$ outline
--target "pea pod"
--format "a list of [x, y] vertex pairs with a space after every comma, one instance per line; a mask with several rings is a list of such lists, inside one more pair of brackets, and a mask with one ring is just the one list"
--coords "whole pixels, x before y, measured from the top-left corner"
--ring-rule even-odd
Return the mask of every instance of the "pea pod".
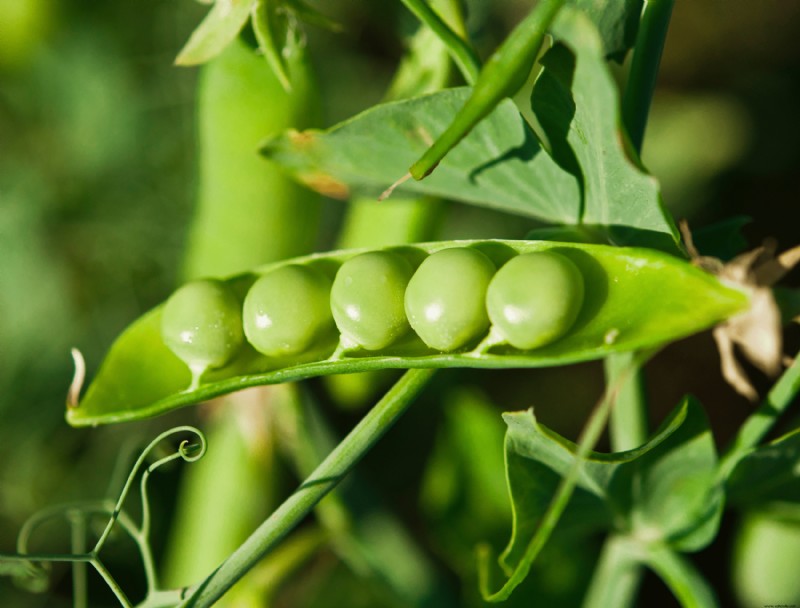
[[[415, 269], [432, 254], [450, 248], [473, 248], [486, 255], [497, 268], [521, 254], [551, 251], [570, 261], [581, 272], [583, 300], [574, 321], [564, 326], [565, 333], [530, 351], [516, 348], [496, 336], [504, 333], [490, 330], [453, 352], [441, 352], [427, 346], [412, 331], [381, 350], [338, 348], [338, 335], [313, 343], [306, 352], [270, 358], [245, 345], [225, 367], [209, 369], [199, 380], [198, 387], [189, 389], [192, 378], [189, 368], [166, 347], [160, 329], [163, 306], [155, 308], [130, 326], [116, 341], [82, 400], [67, 412], [67, 421], [76, 427], [144, 418], [249, 386], [287, 382], [317, 376], [391, 368], [432, 368], [461, 367], [483, 368], [546, 367], [602, 358], [609, 354], [658, 346], [711, 327], [749, 308], [748, 293], [726, 285], [717, 278], [683, 260], [653, 250], [545, 241], [446, 241], [385, 249], [405, 257]], [[347, 250], [314, 255], [273, 264], [225, 280], [227, 286], [242, 302], [251, 286], [260, 278], [290, 264], [310, 267], [332, 278], [343, 263], [366, 250]], [[562, 292], [554, 292], [552, 298], [562, 298]], [[542, 283], [542, 291], [553, 287]]]

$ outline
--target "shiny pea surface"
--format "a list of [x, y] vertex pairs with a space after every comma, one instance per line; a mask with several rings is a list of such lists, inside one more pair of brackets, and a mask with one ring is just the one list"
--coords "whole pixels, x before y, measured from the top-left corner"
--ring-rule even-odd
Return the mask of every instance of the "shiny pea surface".
[[244, 333], [249, 343], [259, 352], [267, 356], [280, 357], [299, 354], [310, 348], [333, 329], [333, 319], [329, 304], [331, 282], [325, 275], [312, 267], [290, 264], [276, 269], [264, 275], [253, 284], [246, 296], [243, 309]]
[[495, 266], [487, 256], [476, 249], [465, 247], [457, 247], [443, 250], [430, 255], [420, 266], [409, 283], [405, 296], [405, 310], [412, 328], [428, 347], [444, 352], [456, 350], [485, 334], [489, 326], [489, 319], [485, 304], [486, 289], [495, 271]]
[[222, 282], [210, 280], [199, 280], [187, 284], [178, 289], [165, 304], [161, 320], [161, 330], [165, 345], [196, 374], [202, 374], [206, 369], [224, 366], [238, 353], [243, 341], [241, 304], [231, 290]]
[[404, 307], [404, 294], [413, 273], [412, 267], [408, 260], [396, 253], [387, 251], [363, 253], [344, 262], [336, 274], [331, 293], [331, 307], [333, 316], [342, 337], [342, 344], [349, 347], [361, 347], [367, 350], [374, 351], [388, 347], [410, 330]]
[[496, 334], [513, 347], [524, 350], [534, 349], [558, 339], [572, 327], [582, 306], [584, 297], [584, 282], [581, 273], [573, 262], [562, 255], [552, 252], [537, 252], [518, 255], [507, 262], [492, 278], [487, 291], [487, 311]]

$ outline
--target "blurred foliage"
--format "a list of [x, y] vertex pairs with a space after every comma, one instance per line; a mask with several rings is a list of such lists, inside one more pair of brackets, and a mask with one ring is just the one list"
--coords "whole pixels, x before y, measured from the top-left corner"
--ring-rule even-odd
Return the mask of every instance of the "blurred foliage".
[[[197, 408], [153, 421], [95, 430], [72, 430], [63, 421], [63, 401], [72, 373], [69, 346], [83, 350], [91, 372], [120, 329], [168, 294], [179, 277], [195, 193], [195, 69], [174, 67], [172, 61], [208, 8], [193, 1], [0, 0], [0, 550], [13, 550], [16, 531], [27, 516], [50, 503], [105, 495], [118, 458], [124, 462], [136, 445], [175, 422], [196, 421], [204, 410]], [[735, 215], [752, 217], [743, 230], [752, 245], [775, 235], [783, 248], [798, 242], [794, 206], [800, 198], [800, 125], [795, 116], [800, 93], [800, 4], [776, 0], [761, 3], [698, 1], [677, 3], [664, 58], [661, 82], [644, 145], [643, 161], [661, 179], [666, 206], [697, 229]], [[464, 606], [479, 606], [470, 547], [475, 539], [491, 539], [497, 547], [507, 535], [493, 516], [508, 507], [484, 468], [499, 455], [475, 456], [497, 431], [483, 417], [535, 405], [538, 418], [559, 432], [574, 437], [600, 390], [597, 366], [579, 365], [564, 370], [443, 373], [438, 383], [365, 463], [364, 479], [379, 497], [375, 500], [409, 529]], [[323, 92], [324, 124], [330, 125], [381, 100], [414, 22], [398, 2], [336, 2], [325, 3], [324, 12], [345, 27], [342, 33], [309, 29], [309, 42]], [[706, 335], [668, 348], [648, 367], [654, 419], [659, 420], [688, 388], [707, 404], [714, 433], [723, 441], [750, 409], [719, 378], [717, 358]], [[280, 589], [275, 606], [395, 606], [381, 587], [368, 585], [332, 551], [323, 548]], [[593, 539], [577, 547], [557, 543], [516, 597], [520, 605], [570, 588], [576, 606], [598, 547]], [[532, 226], [515, 218], [484, 210], [447, 205], [438, 237], [522, 237]], [[485, 54], [519, 18], [527, 2], [495, 3], [471, 0], [468, 26]], [[0, 606], [70, 606], [69, 570], [56, 567], [48, 596], [30, 595], [0, 577]], [[155, 555], [163, 553], [181, 467], [154, 478]], [[700, 555], [700, 564], [719, 590], [721, 604], [734, 606], [723, 542]], [[120, 544], [110, 560], [134, 598], [142, 575], [133, 554]], [[342, 203], [326, 202], [323, 249], [333, 242], [341, 221]], [[335, 432], [344, 434], [361, 414], [329, 408]], [[647, 606], [672, 605], [663, 588], [645, 585]], [[114, 606], [114, 601], [92, 577], [93, 606]], [[278, 464], [287, 494], [297, 480]], [[319, 381], [309, 389], [325, 405], [328, 396]], [[438, 479], [459, 479], [456, 487], [434, 482]], [[66, 530], [49, 534], [56, 544]]]

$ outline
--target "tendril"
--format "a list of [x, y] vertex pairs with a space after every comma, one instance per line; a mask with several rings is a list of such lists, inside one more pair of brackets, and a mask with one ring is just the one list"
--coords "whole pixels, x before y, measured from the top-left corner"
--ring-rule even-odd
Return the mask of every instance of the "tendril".
[[[53, 506], [43, 509], [29, 518], [22, 526], [18, 535], [16, 554], [0, 553], [0, 575], [10, 575], [23, 582], [32, 591], [43, 591], [51, 562], [71, 562], [73, 566], [74, 596], [76, 606], [87, 606], [85, 572], [88, 562], [104, 579], [123, 607], [133, 606], [100, 559], [99, 554], [115, 525], [119, 525], [136, 544], [142, 559], [147, 583], [147, 598], [170, 593], [158, 589], [155, 566], [149, 542], [150, 516], [147, 482], [151, 473], [167, 463], [179, 459], [189, 463], [198, 461], [206, 452], [207, 440], [199, 430], [190, 426], [179, 426], [160, 434], [145, 447], [135, 462], [116, 500], [84, 501]], [[30, 538], [40, 526], [55, 519], [67, 520], [71, 528], [72, 548], [68, 553], [29, 552]], [[141, 521], [138, 525], [122, 508], [140, 471]], [[145, 463], [163, 440], [180, 433], [195, 435], [193, 439], [183, 439], [171, 452], [145, 467]], [[86, 524], [90, 517], [107, 517], [108, 521], [93, 548], [87, 551], [85, 543]], [[73, 349], [76, 366], [76, 374], [68, 401], [77, 403], [82, 374], [82, 356]]]

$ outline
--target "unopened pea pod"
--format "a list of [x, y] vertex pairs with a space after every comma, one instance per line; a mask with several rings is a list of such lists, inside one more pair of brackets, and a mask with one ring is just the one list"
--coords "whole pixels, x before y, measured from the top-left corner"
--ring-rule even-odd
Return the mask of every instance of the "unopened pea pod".
[[[514, 347], [513, 327], [498, 332], [493, 325], [457, 349], [445, 353], [428, 346], [412, 331], [399, 336], [397, 341], [381, 349], [341, 348], [337, 331], [313, 343], [308, 351], [280, 357], [265, 356], [246, 344], [224, 366], [207, 370], [192, 389], [190, 368], [168, 349], [161, 334], [162, 305], [133, 323], [115, 342], [81, 401], [66, 412], [69, 423], [80, 426], [140, 419], [250, 386], [288, 382], [317, 376], [393, 368], [471, 367], [476, 368], [517, 368], [554, 366], [601, 358], [613, 353], [659, 346], [713, 326], [749, 308], [749, 293], [729, 286], [686, 261], [652, 250], [542, 241], [447, 241], [384, 249], [405, 258], [415, 271], [435, 253], [449, 249], [473, 249], [486, 256], [501, 273], [504, 265], [524, 254], [548, 252], [568, 261], [579, 273], [584, 292], [574, 320], [564, 321], [559, 335], [548, 337], [549, 342], [528, 350]], [[256, 280], [288, 265], [313, 268], [333, 280], [343, 263], [368, 250], [348, 250], [297, 258], [229, 278], [225, 283], [242, 301]], [[562, 287], [557, 289], [544, 278], [531, 277], [524, 280], [539, 282], [540, 299], [565, 297]]]

